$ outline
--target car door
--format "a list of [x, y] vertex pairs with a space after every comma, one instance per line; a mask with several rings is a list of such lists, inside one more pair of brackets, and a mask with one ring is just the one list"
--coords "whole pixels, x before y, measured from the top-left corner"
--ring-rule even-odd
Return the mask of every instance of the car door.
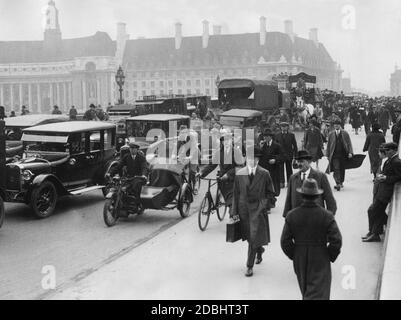
[[104, 167], [104, 130], [97, 130], [95, 131], [91, 131], [86, 133], [86, 154], [85, 158], [88, 177], [90, 180], [90, 184], [97, 184], [97, 183], [101, 177], [99, 175], [103, 171]]

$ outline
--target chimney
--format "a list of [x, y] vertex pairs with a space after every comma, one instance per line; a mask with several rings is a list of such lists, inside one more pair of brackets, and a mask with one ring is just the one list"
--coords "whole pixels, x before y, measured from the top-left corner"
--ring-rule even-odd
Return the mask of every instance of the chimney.
[[201, 23], [203, 23], [203, 29], [202, 42], [202, 46], [203, 48], [207, 48], [208, 47], [209, 35], [209, 22], [206, 20], [205, 20]]
[[266, 39], [266, 18], [263, 16], [261, 16], [260, 19], [260, 45], [263, 46], [265, 45]]
[[175, 23], [175, 49], [178, 50], [180, 49], [182, 40], [182, 24], [180, 22], [176, 22], [178, 23]]
[[213, 34], [216, 35], [221, 35], [222, 31], [222, 26], [220, 25], [213, 25]]
[[291, 40], [293, 41], [294, 39], [293, 24], [292, 20], [286, 20], [284, 21], [285, 29], [285, 33], [290, 36]]
[[313, 41], [317, 47], [319, 45], [318, 36], [318, 30], [317, 28], [313, 28], [311, 29], [310, 30], [309, 35], [309, 39]]

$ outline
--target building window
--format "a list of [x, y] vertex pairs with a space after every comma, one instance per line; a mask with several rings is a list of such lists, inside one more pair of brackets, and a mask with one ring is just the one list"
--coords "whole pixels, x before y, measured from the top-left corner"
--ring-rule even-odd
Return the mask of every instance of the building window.
[[187, 89], [187, 94], [190, 95], [191, 93], [191, 89]]
[[164, 95], [164, 90], [160, 90], [160, 95]]
[[201, 82], [198, 78], [196, 81], [196, 85], [198, 88], [199, 86], [200, 88]]
[[199, 95], [200, 95], [200, 89], [196, 89], [196, 94]]
[[208, 87], [206, 90], [206, 95], [210, 95], [210, 89]]
[[205, 86], [210, 86], [210, 80], [209, 79], [205, 79]]
[[137, 88], [137, 82], [135, 80], [133, 83], [133, 87], [136, 88]]
[[155, 86], [155, 82], [153, 81], [151, 81], [151, 88], [154, 88]]
[[160, 81], [159, 84], [160, 87], [164, 87], [164, 81]]
[[169, 91], [169, 95], [172, 95], [173, 94], [173, 90], [171, 88]]
[[168, 81], [168, 85], [171, 89], [173, 86], [173, 81], [171, 80]]
[[142, 81], [142, 88], [145, 88], [146, 86], [146, 82], [144, 81]]
[[155, 90], [151, 90], [151, 95], [155, 96], [153, 95], [155, 95]]
[[186, 82], [186, 86], [189, 87], [191, 86], [191, 80], [187, 80]]
[[182, 94], [182, 89], [178, 89], [178, 94]]
[[146, 96], [146, 90], [143, 90], [142, 92], [142, 96]]
[[177, 86], [180, 87], [182, 86], [182, 80], [177, 80]]

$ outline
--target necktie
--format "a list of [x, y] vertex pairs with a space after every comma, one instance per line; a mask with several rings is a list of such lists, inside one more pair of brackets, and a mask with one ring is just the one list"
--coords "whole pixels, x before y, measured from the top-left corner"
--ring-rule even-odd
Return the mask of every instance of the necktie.
[[304, 172], [302, 172], [302, 181], [303, 183], [306, 177], [306, 173]]
[[250, 177], [250, 182], [252, 183], [253, 182], [254, 174], [253, 170], [252, 170], [249, 177]]

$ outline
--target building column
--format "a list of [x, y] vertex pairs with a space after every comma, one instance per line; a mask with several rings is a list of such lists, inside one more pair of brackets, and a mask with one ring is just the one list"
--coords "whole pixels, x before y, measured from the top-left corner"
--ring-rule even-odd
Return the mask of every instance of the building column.
[[97, 105], [102, 103], [101, 98], [100, 82], [99, 78], [98, 80], [97, 78], [96, 83], [97, 87], [96, 92], [96, 97]]
[[10, 84], [10, 104], [11, 110], [15, 111], [14, 100], [14, 93], [13, 84]]
[[88, 108], [87, 104], [86, 87], [86, 82], [84, 79], [82, 82], [82, 110], [86, 110], [87, 106]]
[[68, 112], [69, 108], [67, 101], [67, 84], [65, 81], [63, 84], [64, 98], [63, 96], [64, 100], [64, 106], [65, 110], [67, 110]]
[[33, 109], [32, 96], [32, 88], [30, 82], [28, 85], [28, 100], [29, 108]]
[[20, 83], [19, 86], [19, 102], [20, 108], [23, 104], [23, 98], [22, 100], [23, 96], [23, 90], [22, 83]]
[[49, 90], [50, 106], [50, 111], [54, 105], [53, 94], [53, 87], [52, 83], [49, 83]]
[[4, 88], [3, 84], [0, 84], [0, 105], [3, 106], [4, 106], [4, 95], [3, 86]]
[[57, 97], [56, 102], [57, 100], [57, 105], [58, 105], [60, 109], [61, 107], [60, 91], [60, 84], [58, 81], [56, 84], [56, 89]]
[[70, 108], [73, 104], [74, 106], [72, 91], [73, 85], [72, 87], [72, 82], [69, 82], [68, 85], [69, 90], [68, 91]]
[[41, 104], [42, 101], [41, 96], [40, 83], [37, 83], [37, 109], [38, 113], [42, 113]]

